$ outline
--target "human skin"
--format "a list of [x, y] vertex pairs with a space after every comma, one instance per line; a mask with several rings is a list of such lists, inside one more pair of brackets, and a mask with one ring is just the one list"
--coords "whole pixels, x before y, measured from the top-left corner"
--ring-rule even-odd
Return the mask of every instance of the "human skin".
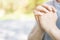
[[60, 38], [60, 30], [57, 28], [56, 23], [57, 18], [56, 9], [54, 7], [47, 5], [42, 5], [40, 6], [41, 5], [37, 6], [35, 10], [34, 9], [34, 14], [38, 16], [39, 15], [40, 26], [41, 25], [40, 27], [43, 29], [44, 29], [44, 31], [48, 33], [51, 37], [53, 40], [60, 40], [59, 36]]
[[[34, 13], [36, 16], [39, 16], [39, 18], [40, 20], [39, 21], [40, 21], [40, 24], [41, 25], [40, 28], [42, 28], [44, 31], [47, 32], [51, 37], [53, 40], [60, 40], [59, 36], [60, 37], [59, 33], [60, 34], [60, 30], [57, 28], [57, 26], [56, 26], [56, 20], [57, 20], [56, 9], [54, 7], [51, 6], [48, 6], [48, 5], [42, 5], [42, 6], [38, 6], [38, 7], [36, 7], [36, 9], [34, 10]], [[42, 30], [40, 30], [38, 31], [35, 29], [35, 32], [34, 31], [32, 32], [34, 34], [30, 36], [30, 38], [31, 40], [34, 40], [33, 36], [35, 34], [35, 36], [34, 37], [36, 37], [37, 40], [37, 37], [39, 38], [38, 40], [40, 39], [40, 37], [41, 37], [41, 40], [42, 40], [42, 37], [41, 37], [42, 36], [44, 32], [42, 32]], [[39, 37], [35, 34], [36, 31], [37, 33], [40, 37]], [[32, 36], [32, 39], [31, 39], [31, 36]], [[39, 32], [39, 31], [41, 31]], [[41, 33], [39, 34], [39, 33]], [[42, 34], [41, 34], [42, 33]], [[37, 37], [36, 37], [37, 36]]]
[[59, 3], [60, 3], [60, 0], [55, 0]]
[[36, 25], [33, 29], [31, 33], [29, 34], [28, 39], [29, 40], [42, 40], [44, 33], [44, 32], [40, 27], [39, 25]]
[[[56, 27], [56, 21], [57, 19], [55, 18], [55, 22], [53, 22], [54, 24], [52, 25], [52, 24], [49, 24], [47, 27], [49, 28], [49, 30], [51, 30], [51, 31], [48, 31], [48, 29], [46, 28], [46, 29], [44, 29], [45, 31], [42, 30], [41, 28], [41, 26], [36, 26], [35, 28], [33, 28], [34, 31], [32, 31], [32, 33], [31, 32], [28, 38], [29, 40], [43, 40], [41, 39], [42, 37], [40, 37], [44, 35], [44, 32], [47, 32], [51, 37], [53, 40], [60, 40], [59, 37], [60, 32], [59, 32], [60, 30]], [[57, 2], [60, 2], [60, 0], [56, 0]], [[49, 28], [49, 25], [50, 25], [51, 28]], [[36, 13], [39, 13], [39, 12], [36, 12]], [[40, 14], [41, 16], [42, 14]], [[40, 28], [41, 30], [39, 30]], [[53, 29], [52, 31], [51, 29]], [[32, 34], [34, 34], [33, 36]], [[38, 34], [37, 36], [36, 34]], [[58, 34], [57, 36], [56, 34]], [[32, 36], [30, 36], [31, 34]], [[49, 7], [49, 6], [46, 6]], [[46, 21], [45, 19], [44, 20]], [[53, 35], [53, 38], [52, 35]], [[37, 39], [38, 36], [38, 39]], [[52, 27], [54, 27], [52, 28]], [[35, 32], [35, 31], [37, 31]], [[40, 5], [41, 6], [41, 5]], [[39, 8], [38, 8], [39, 9]], [[55, 9], [56, 10], [56, 9]], [[38, 14], [39, 15], [39, 14]], [[50, 14], [49, 14], [50, 15]], [[55, 14], [56, 15], [56, 14]], [[55, 16], [56, 17], [56, 16]], [[44, 24], [45, 25], [45, 24]], [[43, 26], [43, 25], [42, 25]], [[46, 26], [45, 26], [46, 27]], [[44, 28], [44, 27], [43, 27]], [[47, 29], [47, 30], [46, 29]], [[40, 31], [40, 32], [39, 32]], [[54, 36], [55, 35], [55, 36]]]

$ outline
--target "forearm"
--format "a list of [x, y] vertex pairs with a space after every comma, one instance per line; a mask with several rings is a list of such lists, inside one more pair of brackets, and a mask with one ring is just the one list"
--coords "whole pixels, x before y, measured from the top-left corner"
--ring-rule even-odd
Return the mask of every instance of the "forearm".
[[51, 37], [53, 40], [60, 40], [60, 30], [56, 27], [58, 26], [53, 25], [55, 26], [51, 26], [53, 27], [48, 30], [45, 30]]
[[43, 32], [42, 29], [38, 26], [36, 26], [32, 31], [29, 36], [28, 39], [29, 40], [42, 40], [44, 34], [44, 30]]

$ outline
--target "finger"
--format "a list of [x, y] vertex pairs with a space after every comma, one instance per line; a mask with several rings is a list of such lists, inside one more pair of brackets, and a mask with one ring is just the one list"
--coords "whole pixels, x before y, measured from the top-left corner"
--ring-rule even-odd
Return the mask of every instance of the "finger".
[[44, 14], [39, 11], [35, 10], [34, 11], [34, 15], [39, 15], [40, 16]]
[[52, 10], [51, 6], [50, 6], [46, 4], [41, 5], [49, 11], [53, 11]]
[[48, 13], [49, 11], [43, 7], [42, 6], [38, 6], [37, 5], [36, 10], [44, 13]]
[[56, 8], [52, 6], [52, 12], [55, 13], [57, 12]]

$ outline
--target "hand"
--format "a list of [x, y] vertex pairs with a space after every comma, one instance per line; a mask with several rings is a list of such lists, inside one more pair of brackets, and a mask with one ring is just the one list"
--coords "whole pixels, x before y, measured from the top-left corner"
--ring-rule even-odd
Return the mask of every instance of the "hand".
[[56, 25], [55, 27], [57, 18], [56, 9], [52, 6], [47, 5], [43, 4], [45, 5], [38, 5], [34, 11], [35, 16], [39, 16], [39, 22], [41, 26], [41, 28], [42, 28], [47, 31], [48, 30], [55, 28], [56, 28]]

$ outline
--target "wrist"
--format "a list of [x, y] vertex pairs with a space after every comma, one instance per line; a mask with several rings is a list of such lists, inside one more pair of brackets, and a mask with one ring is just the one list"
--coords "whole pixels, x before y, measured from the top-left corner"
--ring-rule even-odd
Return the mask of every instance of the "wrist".
[[60, 31], [57, 27], [56, 25], [55, 28], [51, 29], [50, 32], [51, 37], [57, 40], [60, 40], [60, 35], [59, 37]]
[[53, 30], [58, 30], [57, 26], [54, 24], [52, 24], [48, 26], [48, 25], [46, 26], [49, 27], [44, 30], [47, 32], [49, 32]]

